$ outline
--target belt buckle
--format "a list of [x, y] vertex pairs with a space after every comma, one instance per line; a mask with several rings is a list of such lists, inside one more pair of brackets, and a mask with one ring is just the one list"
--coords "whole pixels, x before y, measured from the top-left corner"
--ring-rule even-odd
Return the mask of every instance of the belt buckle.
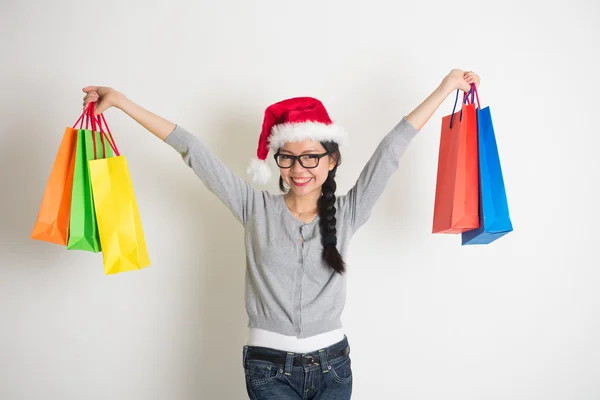
[[[310, 355], [306, 355], [302, 357], [302, 364], [306, 366], [309, 365], [319, 365], [317, 361], [314, 359], [317, 357]], [[308, 365], [307, 363], [305, 362], [309, 360], [310, 360]]]

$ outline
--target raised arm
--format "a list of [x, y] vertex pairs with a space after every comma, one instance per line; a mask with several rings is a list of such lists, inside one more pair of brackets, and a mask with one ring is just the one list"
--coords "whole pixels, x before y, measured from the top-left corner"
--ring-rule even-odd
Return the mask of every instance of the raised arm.
[[86, 94], [84, 101], [84, 108], [90, 102], [97, 102], [95, 109], [96, 114], [102, 113], [110, 107], [115, 107], [120, 109], [157, 137], [178, 151], [187, 165], [192, 168], [208, 189], [216, 195], [230, 210], [235, 217], [244, 225], [252, 207], [256, 193], [254, 189], [225, 165], [204, 145], [200, 139], [179, 126], [143, 108], [112, 88], [95, 86], [90, 86], [83, 89]]
[[84, 107], [91, 102], [96, 102], [95, 111], [96, 114], [101, 114], [109, 108], [114, 107], [118, 108], [124, 112], [149, 131], [160, 139], [164, 141], [169, 134], [175, 129], [176, 125], [169, 121], [143, 108], [130, 100], [123, 94], [109, 87], [95, 86], [88, 86], [82, 90], [87, 94], [84, 98]]
[[377, 201], [383, 192], [390, 178], [398, 170], [400, 160], [412, 140], [432, 116], [449, 94], [458, 89], [468, 91], [472, 82], [479, 86], [480, 79], [474, 72], [466, 72], [456, 69], [450, 72], [436, 89], [416, 108], [399, 122], [382, 140], [372, 156], [363, 169], [355, 184], [349, 191], [345, 197], [345, 205], [352, 218], [354, 232], [368, 220]]

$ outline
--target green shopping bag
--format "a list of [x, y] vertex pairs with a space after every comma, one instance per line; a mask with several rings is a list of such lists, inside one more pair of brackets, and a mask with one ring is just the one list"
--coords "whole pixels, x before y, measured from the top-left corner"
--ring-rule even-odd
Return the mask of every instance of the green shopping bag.
[[[78, 129], [75, 164], [74, 169], [69, 234], [67, 249], [72, 250], [80, 250], [100, 253], [101, 249], [89, 172], [89, 161], [91, 160], [114, 157], [113, 149], [105, 143], [103, 137], [97, 129], [93, 103], [90, 103], [86, 123], [86, 129]], [[88, 121], [91, 121], [92, 129], [88, 129]]]

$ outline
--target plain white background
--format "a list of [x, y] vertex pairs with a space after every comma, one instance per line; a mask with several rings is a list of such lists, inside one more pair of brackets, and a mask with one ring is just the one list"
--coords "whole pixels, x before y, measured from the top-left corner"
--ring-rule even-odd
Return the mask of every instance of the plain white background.
[[[0, 6], [0, 398], [4, 400], [65, 400], [246, 399], [241, 360], [247, 322], [243, 301], [245, 259], [242, 227], [185, 165], [177, 153], [116, 109], [106, 114], [120, 148], [128, 159], [152, 263], [148, 269], [106, 277], [100, 256], [28, 239], [64, 128], [73, 124], [81, 112], [82, 86], [110, 85], [145, 107], [195, 132], [233, 171], [245, 177], [246, 164], [254, 156], [265, 106], [284, 98], [308, 94], [322, 99], [333, 118], [351, 132], [337, 180], [339, 193], [348, 191], [383, 135], [431, 93], [453, 67], [475, 71], [481, 75], [481, 106], [491, 106], [515, 231], [488, 246], [461, 247], [459, 235], [431, 235], [441, 117], [452, 112], [452, 94], [413, 141], [369, 221], [354, 238], [348, 260], [348, 300], [343, 319], [352, 348], [355, 399], [533, 400], [600, 399], [600, 263], [598, 259], [598, 148], [600, 144], [597, 116], [599, 83], [600, 7], [594, 1], [506, 1], [502, 2], [392, 1], [148, 1], [3, 1]], [[278, 192], [275, 181], [261, 189]]]

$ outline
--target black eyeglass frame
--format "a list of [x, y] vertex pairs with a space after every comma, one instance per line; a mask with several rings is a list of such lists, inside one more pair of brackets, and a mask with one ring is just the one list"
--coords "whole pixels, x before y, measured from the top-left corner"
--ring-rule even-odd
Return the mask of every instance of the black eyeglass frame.
[[[297, 160], [303, 168], [308, 169], [312, 169], [318, 167], [320, 162], [320, 159], [325, 156], [331, 153], [327, 152], [320, 154], [304, 154], [296, 156], [289, 154], [282, 154], [278, 151], [274, 156], [275, 161], [279, 168], [287, 169], [292, 168], [295, 164]], [[317, 165], [310, 167], [305, 166], [301, 161], [301, 157], [305, 156], [316, 156], [317, 161]], [[288, 167], [283, 167], [279, 164], [277, 159], [281, 154], [292, 159], [292, 164]]]

